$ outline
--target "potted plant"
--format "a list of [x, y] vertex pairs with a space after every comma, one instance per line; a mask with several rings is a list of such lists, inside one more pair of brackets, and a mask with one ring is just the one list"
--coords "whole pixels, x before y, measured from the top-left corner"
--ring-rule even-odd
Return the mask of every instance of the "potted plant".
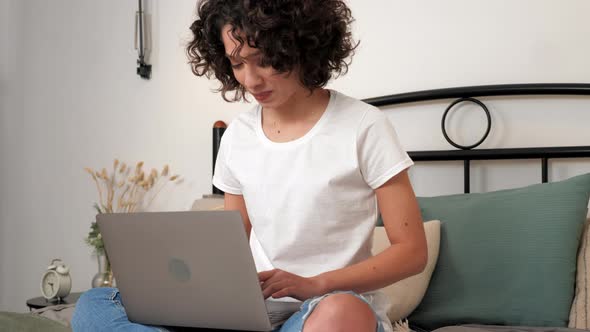
[[[144, 163], [139, 161], [133, 169], [126, 164], [114, 159], [112, 172], [108, 172], [105, 167], [100, 171], [96, 171], [91, 168], [84, 169], [90, 175], [95, 183], [98, 193], [98, 201], [93, 205], [98, 214], [105, 213], [128, 213], [147, 210], [165, 186], [169, 183], [177, 184], [181, 182], [179, 175], [171, 175], [168, 164], [164, 166], [161, 172], [152, 168], [148, 175], [143, 169]], [[114, 286], [114, 280], [108, 256], [105, 250], [100, 231], [96, 221], [92, 221], [90, 227], [90, 231], [84, 241], [93, 248], [98, 260], [98, 272], [92, 280], [92, 287], [109, 287]]]

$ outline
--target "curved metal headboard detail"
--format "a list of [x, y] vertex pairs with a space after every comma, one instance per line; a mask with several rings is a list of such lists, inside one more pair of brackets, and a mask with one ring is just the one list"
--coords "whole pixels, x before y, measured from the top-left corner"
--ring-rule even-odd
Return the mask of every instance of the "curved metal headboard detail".
[[[452, 145], [460, 149], [465, 150], [470, 150], [478, 146], [483, 143], [489, 134], [491, 127], [492, 122], [490, 114], [488, 109], [483, 102], [477, 99], [470, 97], [464, 97], [456, 100], [449, 105], [446, 109], [441, 120], [441, 127], [443, 135], [447, 141]], [[479, 105], [484, 111], [486, 115], [487, 119], [487, 128], [483, 136], [479, 141], [474, 144], [467, 146], [460, 145], [454, 142], [448, 135], [446, 130], [445, 121], [449, 111], [457, 104], [468, 101]]]
[[454, 98], [496, 96], [521, 95], [590, 95], [590, 84], [584, 83], [534, 83], [532, 84], [519, 84], [489, 85], [458, 87], [428, 90], [389, 95], [364, 99], [363, 101], [375, 106], [384, 106], [397, 104]]
[[[462, 150], [420, 151], [409, 151], [408, 153], [414, 161], [439, 161], [464, 160], [464, 193], [470, 193], [470, 160], [476, 160], [541, 159], [541, 179], [543, 183], [548, 182], [548, 159], [590, 157], [590, 146], [558, 147], [507, 148], [471, 150], [484, 141], [488, 134], [491, 126], [491, 120], [486, 105], [473, 97], [524, 95], [581, 95], [590, 96], [590, 84], [582, 83], [535, 83], [533, 84], [517, 84], [489, 85], [458, 87], [411, 92], [364, 99], [363, 101], [375, 106], [397, 105], [401, 104], [453, 98], [458, 98], [451, 103], [444, 112], [441, 123], [443, 134], [448, 143]], [[470, 101], [478, 104], [486, 113], [488, 120], [488, 126], [486, 132], [481, 140], [472, 146], [462, 146], [452, 141], [446, 133], [445, 124], [446, 115], [453, 106], [464, 101]]]

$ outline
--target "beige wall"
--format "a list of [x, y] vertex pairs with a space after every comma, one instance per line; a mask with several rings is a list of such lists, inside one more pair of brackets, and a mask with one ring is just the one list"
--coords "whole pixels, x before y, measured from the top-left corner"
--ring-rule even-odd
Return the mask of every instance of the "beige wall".
[[[95, 189], [82, 167], [107, 167], [115, 157], [130, 162], [144, 160], [149, 167], [168, 163], [187, 179], [183, 185], [165, 194], [155, 209], [187, 210], [195, 198], [210, 192], [211, 160], [211, 125], [217, 120], [229, 121], [248, 106], [224, 103], [211, 89], [217, 85], [193, 76], [187, 66], [183, 50], [196, 1], [147, 1], [153, 24], [152, 80], [141, 80], [135, 73], [136, 51], [132, 48], [135, 1], [3, 0], [0, 4], [0, 102], [1, 108], [0, 179], [0, 310], [25, 311], [25, 299], [39, 295], [39, 277], [52, 258], [59, 257], [72, 266], [74, 292], [88, 289], [97, 264], [83, 240], [93, 216], [92, 204], [96, 198]], [[357, 21], [354, 32], [362, 41], [349, 74], [329, 86], [359, 98], [433, 88], [481, 84], [542, 82], [589, 82], [590, 22], [584, 14], [590, 12], [590, 2], [582, 0], [564, 2], [544, 1], [432, 1], [350, 0]], [[485, 98], [493, 113], [494, 127], [484, 147], [555, 145], [589, 145], [590, 102], [579, 98], [562, 97], [541, 99]], [[387, 109], [407, 149], [447, 149], [438, 124], [446, 103], [427, 103]], [[538, 165], [527, 162], [513, 166], [495, 162], [494, 167], [474, 167], [474, 190], [485, 190], [537, 182]], [[461, 191], [461, 184], [451, 182], [462, 177], [457, 164], [446, 164], [434, 171], [431, 166], [417, 166], [411, 174], [418, 193], [424, 195]], [[451, 133], [465, 142], [473, 141], [482, 130], [478, 111], [450, 118]], [[589, 163], [556, 163], [551, 175], [555, 180], [590, 170]]]
[[[24, 19], [24, 5], [22, 1], [16, 0], [8, 0], [0, 2], [0, 310], [11, 308], [22, 310], [22, 306], [9, 307], [9, 298], [15, 297], [8, 290], [15, 286], [17, 276], [6, 263], [15, 261], [9, 256], [16, 257], [16, 252], [13, 247], [14, 239], [20, 231], [13, 227], [16, 222], [15, 217], [17, 213], [15, 208], [23, 203], [23, 187], [18, 184], [19, 179], [11, 176], [23, 158], [23, 150], [14, 148], [16, 143], [22, 141], [22, 133], [18, 130], [22, 128], [23, 118], [22, 114], [23, 106], [23, 75]], [[24, 274], [20, 270], [19, 275]]]

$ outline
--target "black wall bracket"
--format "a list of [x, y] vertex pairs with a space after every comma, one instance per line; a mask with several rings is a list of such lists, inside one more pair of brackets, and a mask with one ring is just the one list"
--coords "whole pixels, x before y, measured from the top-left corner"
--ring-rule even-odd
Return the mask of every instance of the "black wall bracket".
[[135, 27], [135, 47], [138, 51], [137, 69], [136, 71], [139, 76], [144, 79], [150, 79], [152, 66], [146, 63], [146, 53], [148, 49], [146, 41], [147, 40], [146, 31], [146, 22], [142, 4], [142, 0], [138, 0], [138, 11], [136, 12]]

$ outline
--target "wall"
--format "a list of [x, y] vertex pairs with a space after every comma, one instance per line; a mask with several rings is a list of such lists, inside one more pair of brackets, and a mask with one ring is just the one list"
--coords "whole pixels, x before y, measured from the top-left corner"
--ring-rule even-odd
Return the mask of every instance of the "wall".
[[22, 146], [19, 146], [22, 136], [23, 116], [23, 79], [22, 75], [23, 65], [22, 57], [24, 44], [24, 5], [22, 1], [14, 0], [0, 1], [0, 304], [0, 308], [6, 308], [5, 301], [5, 295], [12, 286], [12, 282], [19, 276], [12, 274], [8, 265], [8, 256], [14, 256], [15, 252], [11, 248], [12, 243], [9, 239], [14, 233], [16, 210], [11, 208], [23, 203], [23, 187], [19, 185], [19, 179], [12, 173], [24, 158]]
[[[590, 8], [590, 1], [568, 1], [568, 6], [550, 1], [407, 1], [378, 0], [369, 2], [351, 1], [351, 6], [356, 18], [355, 30], [361, 41], [356, 58], [348, 75], [336, 81], [332, 86], [358, 97], [371, 97], [405, 92], [448, 87], [493, 84], [570, 82], [589, 83], [590, 68], [586, 63], [590, 55], [590, 44], [587, 37], [590, 32], [590, 22], [583, 17]], [[489, 137], [479, 148], [508, 147], [586, 145], [590, 144], [590, 132], [587, 128], [590, 118], [590, 99], [582, 97], [556, 97], [496, 97], [480, 98], [491, 111], [492, 127]], [[441, 149], [452, 149], [443, 136], [440, 127], [441, 116], [452, 100], [447, 100], [384, 108], [396, 126], [405, 147], [410, 150]], [[541, 174], [539, 161], [526, 161], [516, 164], [512, 162], [473, 163], [472, 192], [492, 190], [529, 184], [540, 181]], [[423, 196], [462, 192], [462, 168], [460, 163], [437, 163], [437, 167], [421, 164], [411, 170], [412, 180], [417, 193]], [[478, 107], [463, 104], [450, 112], [447, 122], [448, 133], [457, 141], [466, 145], [476, 142], [485, 132], [485, 115]], [[588, 163], [581, 161], [550, 161], [550, 179], [556, 180], [590, 170]]]
[[[72, 266], [74, 292], [87, 289], [96, 270], [96, 261], [83, 241], [93, 217], [92, 203], [96, 200], [96, 190], [82, 167], [109, 168], [114, 157], [129, 162], [145, 161], [148, 167], [160, 167], [166, 163], [186, 178], [184, 184], [165, 193], [153, 209], [180, 210], [189, 208], [192, 200], [210, 192], [211, 160], [211, 125], [217, 120], [229, 121], [248, 106], [224, 103], [212, 90], [217, 85], [191, 75], [183, 50], [196, 1], [147, 1], [148, 11], [152, 13], [153, 48], [150, 61], [153, 65], [153, 78], [146, 82], [135, 74], [136, 53], [133, 47], [134, 1], [11, 0], [2, 2], [1, 63], [2, 123], [0, 233], [0, 310], [25, 311], [25, 299], [39, 295], [39, 279], [51, 258], [59, 257]], [[586, 0], [569, 1], [567, 7], [551, 1], [479, 1], [459, 0], [440, 2], [413, 1], [349, 1], [356, 18], [354, 33], [362, 40], [349, 74], [329, 86], [359, 98], [433, 88], [480, 84], [541, 82], [588, 82], [590, 47], [584, 38], [590, 34], [590, 23], [584, 16], [590, 5]], [[589, 102], [580, 98], [560, 97], [542, 99], [484, 98], [493, 113], [494, 127], [483, 147], [553, 145], [590, 145], [590, 132], [583, 127], [590, 121]], [[439, 123], [446, 102], [415, 104], [385, 109], [397, 126], [403, 144], [409, 149], [449, 149], [440, 132]], [[474, 192], [537, 182], [537, 164], [526, 162], [513, 166], [495, 162], [493, 167], [475, 165]], [[443, 163], [440, 169], [419, 165], [412, 170], [412, 180], [419, 195], [460, 191], [461, 168], [452, 163]], [[454, 111], [449, 122], [452, 135], [465, 144], [476, 139], [481, 131], [481, 113], [462, 106], [462, 114]], [[590, 169], [580, 162], [558, 162], [551, 172], [551, 179], [563, 178]]]

